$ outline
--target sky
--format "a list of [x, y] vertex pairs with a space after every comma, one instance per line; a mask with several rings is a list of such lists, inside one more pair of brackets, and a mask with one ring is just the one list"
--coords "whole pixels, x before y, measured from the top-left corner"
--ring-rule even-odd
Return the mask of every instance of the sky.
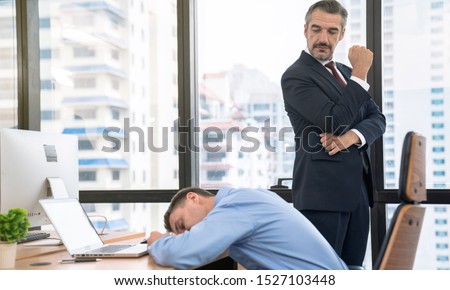
[[303, 34], [304, 16], [308, 8], [315, 0], [300, 1], [295, 0], [198, 0], [198, 48], [200, 77], [204, 72], [218, 72], [230, 69], [230, 65], [240, 63], [249, 68], [256, 68], [262, 71], [274, 82], [279, 83], [284, 70], [298, 58], [301, 52], [307, 45]]

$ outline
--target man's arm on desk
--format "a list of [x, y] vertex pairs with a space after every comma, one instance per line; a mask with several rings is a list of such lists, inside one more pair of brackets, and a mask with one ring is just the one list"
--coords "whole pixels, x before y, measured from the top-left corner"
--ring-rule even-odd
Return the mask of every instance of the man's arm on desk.
[[228, 209], [224, 211], [217, 210], [212, 214], [208, 215], [203, 221], [192, 227], [190, 231], [186, 231], [179, 235], [162, 234], [154, 231], [147, 240], [152, 242], [148, 249], [149, 253], [157, 263], [163, 266], [171, 266], [180, 269], [190, 269], [204, 265], [217, 259], [225, 253], [232, 244], [241, 239], [248, 237], [252, 234], [254, 225], [243, 212]]
[[150, 235], [148, 239], [147, 238], [147, 243], [150, 245], [157, 241], [159, 239], [165, 236], [173, 235], [170, 233], [161, 233], [157, 231], [152, 231]]

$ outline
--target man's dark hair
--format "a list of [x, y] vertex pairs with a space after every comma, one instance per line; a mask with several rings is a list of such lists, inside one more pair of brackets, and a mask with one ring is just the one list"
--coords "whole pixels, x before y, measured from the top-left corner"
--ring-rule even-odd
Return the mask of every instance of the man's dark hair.
[[312, 14], [314, 10], [318, 9], [324, 12], [332, 14], [340, 14], [342, 17], [342, 28], [345, 28], [346, 26], [348, 14], [347, 10], [337, 1], [335, 0], [322, 0], [324, 1], [319, 1], [312, 5], [307, 12], [305, 16], [305, 22], [307, 25], [310, 21], [311, 14]]
[[170, 216], [174, 209], [180, 206], [184, 205], [185, 201], [186, 201], [186, 197], [189, 192], [193, 192], [198, 194], [198, 195], [206, 197], [211, 197], [215, 195], [212, 193], [203, 189], [195, 187], [187, 187], [189, 188], [184, 188], [178, 191], [172, 198], [169, 207], [165, 213], [164, 216], [164, 223], [165, 229], [169, 232], [173, 232], [173, 230], [170, 225], [169, 220]]

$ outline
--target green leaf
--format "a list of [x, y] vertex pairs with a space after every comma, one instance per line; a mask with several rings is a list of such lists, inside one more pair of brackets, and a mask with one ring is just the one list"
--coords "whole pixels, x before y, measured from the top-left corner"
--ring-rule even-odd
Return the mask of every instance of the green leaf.
[[7, 214], [0, 213], [0, 241], [14, 242], [24, 237], [27, 233], [30, 225], [29, 221], [27, 217], [27, 211], [22, 208], [14, 208], [9, 210]]

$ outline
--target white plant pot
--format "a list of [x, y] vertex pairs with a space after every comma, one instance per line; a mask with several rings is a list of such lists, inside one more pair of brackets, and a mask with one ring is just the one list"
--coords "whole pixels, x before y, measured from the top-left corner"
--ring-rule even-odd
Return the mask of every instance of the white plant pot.
[[16, 256], [17, 243], [15, 241], [14, 243], [0, 242], [0, 269], [7, 269], [14, 268], [15, 264]]

